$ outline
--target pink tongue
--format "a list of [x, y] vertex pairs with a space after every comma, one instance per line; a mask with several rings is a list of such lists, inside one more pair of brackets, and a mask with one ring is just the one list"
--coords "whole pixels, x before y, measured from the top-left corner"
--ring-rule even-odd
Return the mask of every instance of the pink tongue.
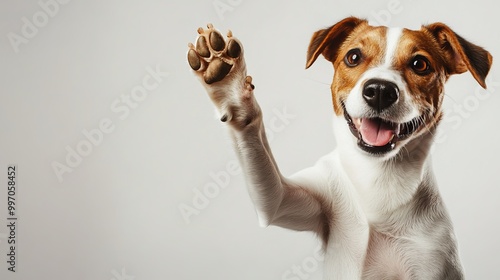
[[362, 136], [363, 141], [372, 146], [384, 146], [390, 142], [394, 133], [394, 128], [389, 123], [385, 122], [380, 119], [373, 119], [363, 118], [361, 124], [360, 129], [359, 129]]

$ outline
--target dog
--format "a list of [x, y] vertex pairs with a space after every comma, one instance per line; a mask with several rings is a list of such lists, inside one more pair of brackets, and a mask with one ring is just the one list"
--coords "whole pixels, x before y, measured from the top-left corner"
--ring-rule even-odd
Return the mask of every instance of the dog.
[[201, 82], [220, 114], [221, 121], [227, 123], [261, 226], [275, 225], [298, 231], [313, 231], [322, 241], [324, 249], [324, 279], [375, 279], [445, 279], [454, 280], [465, 279], [451, 220], [438, 190], [432, 168], [429, 153], [437, 127], [443, 115], [442, 106], [445, 83], [450, 76], [468, 71], [482, 87], [486, 88], [485, 80], [492, 63], [492, 56], [484, 49], [464, 39], [443, 23], [426, 24], [418, 30], [372, 26], [364, 19], [348, 17], [330, 27], [314, 32], [308, 47], [306, 68], [310, 67], [320, 55], [333, 64], [334, 74], [331, 86], [337, 147], [334, 151], [319, 159], [315, 165], [288, 177], [282, 175], [273, 156], [265, 134], [261, 110], [256, 100], [251, 76], [247, 76], [243, 46], [229, 31], [226, 38], [209, 23], [208, 29], [199, 28], [196, 44], [189, 44], [187, 55], [188, 64]]

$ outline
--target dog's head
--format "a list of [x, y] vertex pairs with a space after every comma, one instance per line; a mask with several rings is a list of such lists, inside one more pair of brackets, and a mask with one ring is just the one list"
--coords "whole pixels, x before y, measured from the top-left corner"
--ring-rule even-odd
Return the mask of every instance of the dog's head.
[[436, 23], [424, 26], [418, 31], [380, 26], [376, 27], [369, 25], [366, 20], [349, 17], [328, 28], [315, 32], [309, 45], [306, 68], [310, 67], [320, 54], [333, 64], [335, 71], [331, 88], [334, 110], [337, 116], [344, 116], [359, 148], [370, 154], [389, 156], [394, 155], [408, 142], [436, 126], [442, 117], [441, 105], [444, 93], [444, 85], [450, 75], [469, 71], [482, 87], [486, 87], [485, 80], [492, 62], [492, 57], [486, 50], [463, 39], [444, 24]]

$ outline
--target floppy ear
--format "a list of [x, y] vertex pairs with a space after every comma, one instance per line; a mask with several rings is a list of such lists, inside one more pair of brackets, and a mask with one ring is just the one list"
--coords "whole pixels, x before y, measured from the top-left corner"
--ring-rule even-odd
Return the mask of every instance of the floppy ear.
[[311, 39], [308, 49], [307, 56], [306, 69], [311, 66], [320, 54], [323, 54], [326, 59], [332, 62], [335, 60], [338, 49], [351, 32], [361, 23], [366, 23], [368, 21], [354, 17], [349, 17], [328, 28], [320, 30], [314, 33]]
[[434, 36], [444, 53], [448, 68], [447, 70], [449, 74], [459, 74], [469, 70], [478, 83], [484, 88], [486, 88], [485, 79], [490, 69], [492, 62], [492, 57], [490, 53], [481, 47], [469, 42], [454, 32], [446, 25], [442, 23], [435, 23], [422, 27], [429, 31]]

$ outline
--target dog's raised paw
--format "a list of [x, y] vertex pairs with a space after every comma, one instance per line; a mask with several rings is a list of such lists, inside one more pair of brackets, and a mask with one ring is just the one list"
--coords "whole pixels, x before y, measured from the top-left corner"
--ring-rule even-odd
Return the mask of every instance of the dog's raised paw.
[[205, 83], [208, 84], [212, 84], [220, 81], [224, 79], [241, 59], [243, 50], [240, 42], [232, 36], [232, 32], [230, 30], [227, 35], [227, 39], [224, 39], [221, 33], [210, 24], [208, 24], [206, 29], [200, 28], [198, 30], [198, 37], [195, 45], [190, 43], [187, 57], [188, 63], [192, 69], [202, 76]]

